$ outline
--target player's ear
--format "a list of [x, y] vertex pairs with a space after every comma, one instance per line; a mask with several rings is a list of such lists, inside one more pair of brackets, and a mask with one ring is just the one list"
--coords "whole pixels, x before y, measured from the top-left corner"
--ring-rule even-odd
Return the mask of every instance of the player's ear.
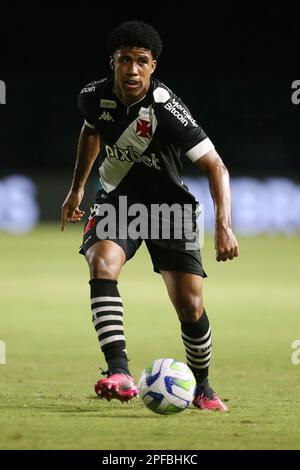
[[110, 56], [109, 60], [110, 66], [110, 67], [114, 72], [114, 60], [113, 56]]
[[157, 62], [158, 61], [154, 60], [152, 62], [152, 70], [151, 74], [154, 72], [157, 66]]

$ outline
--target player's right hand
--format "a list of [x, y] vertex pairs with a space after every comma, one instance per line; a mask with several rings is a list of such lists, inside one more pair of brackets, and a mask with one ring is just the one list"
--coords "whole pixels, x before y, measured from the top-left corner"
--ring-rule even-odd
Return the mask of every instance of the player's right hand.
[[85, 213], [79, 207], [85, 191], [81, 190], [79, 191], [70, 191], [62, 206], [61, 225], [61, 231], [64, 231], [65, 226], [68, 222], [75, 223], [81, 220]]

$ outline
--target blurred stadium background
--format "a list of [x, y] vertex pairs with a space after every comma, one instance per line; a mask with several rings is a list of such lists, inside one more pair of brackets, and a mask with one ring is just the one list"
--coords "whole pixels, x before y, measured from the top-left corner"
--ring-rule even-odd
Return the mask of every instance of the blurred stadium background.
[[[74, 8], [46, 8], [38, 23], [30, 18], [29, 9], [24, 17], [8, 10], [0, 32], [0, 38], [6, 53], [1, 56], [0, 89], [6, 104], [0, 106], [0, 150], [1, 154], [0, 195], [0, 226], [3, 230], [10, 227], [9, 217], [22, 218], [18, 202], [20, 197], [26, 207], [32, 201], [33, 212], [29, 211], [32, 222], [57, 221], [61, 203], [70, 184], [78, 135], [83, 120], [77, 108], [77, 95], [84, 85], [110, 72], [105, 43], [109, 31], [123, 20], [139, 17], [155, 26], [160, 31], [164, 46], [156, 74], [185, 101], [194, 116], [212, 139], [228, 167], [233, 180], [234, 204], [233, 208], [236, 227], [244, 234], [269, 233], [297, 233], [299, 229], [300, 140], [299, 136], [300, 86], [295, 47], [299, 32], [296, 19], [288, 9], [266, 2], [258, 8], [252, 1], [246, 1], [243, 8], [232, 2], [219, 5], [217, 11], [208, 5], [201, 4], [201, 17], [208, 20], [201, 23], [201, 37], [199, 37], [199, 19], [188, 10], [172, 8], [172, 18], [155, 10], [137, 11], [134, 5], [127, 6], [111, 17], [110, 7], [96, 8], [93, 13]], [[184, 172], [200, 200], [204, 200], [207, 213], [206, 227], [211, 230], [211, 208], [204, 181], [195, 182], [190, 179], [198, 176], [189, 160], [183, 157]], [[85, 200], [86, 209], [92, 200], [97, 182], [96, 167], [89, 183]], [[23, 180], [18, 183], [15, 174], [30, 178], [34, 186]]]
[[[236, 229], [242, 234], [283, 233], [296, 233], [300, 231], [300, 160], [299, 117], [300, 107], [292, 103], [292, 80], [280, 77], [230, 77], [209, 79], [192, 75], [187, 78], [166, 75], [163, 80], [182, 97], [215, 144], [231, 172], [233, 195], [233, 217]], [[87, 77], [44, 77], [37, 79], [30, 77], [13, 77], [6, 80], [8, 103], [0, 108], [1, 132], [0, 226], [2, 230], [24, 231], [36, 222], [54, 221], [58, 219], [61, 204], [70, 185], [78, 135], [83, 120], [76, 106], [77, 94], [86, 83], [100, 76], [95, 73]], [[205, 223], [208, 230], [212, 229], [212, 207], [206, 181], [195, 170], [187, 158], [183, 157], [182, 161], [186, 180], [191, 189], [205, 205], [207, 216]], [[86, 210], [92, 201], [97, 185], [98, 172], [95, 166], [88, 185], [84, 205]]]
[[[300, 106], [292, 102], [292, 84], [300, 75], [291, 64], [296, 28], [290, 16], [285, 17], [279, 7], [260, 6], [260, 17], [251, 9], [247, 21], [231, 23], [231, 11], [227, 3], [214, 20], [214, 32], [219, 40], [209, 41], [210, 25], [202, 25], [200, 45], [196, 19], [179, 14], [170, 21], [149, 13], [137, 15], [160, 29], [165, 47], [156, 75], [181, 97], [215, 144], [231, 173], [233, 201], [233, 223], [240, 241], [241, 258], [231, 263], [219, 264], [214, 261], [212, 204], [206, 179], [183, 157], [185, 181], [204, 206], [206, 236], [204, 250], [205, 267], [209, 275], [206, 285], [206, 303], [214, 328], [214, 354], [212, 377], [221, 395], [228, 397], [231, 413], [227, 416], [208, 415], [190, 409], [172, 420], [172, 426], [166, 426], [164, 419], [144, 410], [138, 401], [126, 410], [117, 404], [100, 403], [92, 397], [92, 386], [97, 376], [98, 346], [90, 321], [86, 265], [76, 252], [81, 240], [81, 227], [70, 226], [64, 234], [59, 233], [60, 208], [70, 186], [78, 135], [82, 122], [76, 103], [78, 93], [85, 84], [109, 72], [103, 41], [111, 28], [123, 20], [135, 18], [136, 12], [127, 10], [126, 14], [99, 23], [99, 17], [92, 15], [48, 12], [53, 21], [41, 22], [30, 29], [30, 23], [13, 18], [18, 41], [11, 42], [11, 29], [5, 36], [10, 53], [3, 58], [0, 76], [6, 87], [6, 104], [0, 106], [0, 209], [1, 275], [0, 338], [7, 346], [7, 364], [0, 364], [0, 449], [76, 448], [119, 449], [234, 449], [299, 448], [299, 366], [291, 361], [291, 343], [300, 337], [299, 303], [300, 219], [300, 147], [299, 128]], [[175, 342], [177, 322], [159, 276], [153, 275], [146, 252], [142, 249], [135, 259], [126, 266], [120, 285], [127, 311], [128, 339], [133, 372], [136, 378], [145, 364], [160, 356], [171, 355], [180, 359], [184, 357], [179, 337]], [[83, 208], [88, 212], [96, 190], [98, 173], [96, 165], [87, 185]], [[43, 53], [38, 53], [35, 40], [40, 40]], [[184, 25], [189, 27], [190, 35], [184, 35]], [[104, 425], [106, 436], [99, 431]], [[128, 436], [128, 424], [133, 432]]]

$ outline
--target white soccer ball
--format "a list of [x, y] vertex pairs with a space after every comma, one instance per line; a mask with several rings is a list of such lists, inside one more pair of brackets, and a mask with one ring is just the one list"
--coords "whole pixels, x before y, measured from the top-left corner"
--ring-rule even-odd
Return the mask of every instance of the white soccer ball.
[[191, 403], [194, 397], [196, 384], [195, 378], [190, 368], [185, 364], [174, 359], [168, 358], [162, 358], [154, 360], [152, 364], [144, 369], [138, 382], [139, 395], [147, 408], [157, 413], [169, 415], [180, 412], [187, 408]]

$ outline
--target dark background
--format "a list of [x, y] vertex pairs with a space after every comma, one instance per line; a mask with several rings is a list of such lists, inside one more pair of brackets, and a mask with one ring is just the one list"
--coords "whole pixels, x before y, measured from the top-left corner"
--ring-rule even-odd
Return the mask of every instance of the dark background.
[[[1, 20], [1, 48], [0, 79], [6, 82], [7, 104], [0, 106], [0, 142], [1, 176], [14, 172], [44, 172], [58, 176], [67, 172], [72, 173], [78, 135], [82, 121], [76, 102], [78, 93], [85, 84], [109, 72], [105, 43], [110, 30], [124, 20], [140, 19], [153, 25], [160, 32], [164, 45], [156, 75], [180, 96], [213, 141], [233, 175], [283, 175], [297, 178], [300, 174], [300, 144], [299, 131], [300, 105], [294, 105], [291, 100], [293, 80], [300, 79], [299, 66], [299, 18], [295, 4], [285, 3], [285, 9], [279, 4], [249, 2], [213, 4], [189, 3], [174, 8], [174, 3], [164, 3], [165, 13], [160, 12], [161, 6], [148, 2], [121, 8], [113, 4], [101, 9], [85, 3], [79, 8], [61, 8], [8, 11]], [[184, 158], [185, 172], [193, 172], [192, 165]]]

